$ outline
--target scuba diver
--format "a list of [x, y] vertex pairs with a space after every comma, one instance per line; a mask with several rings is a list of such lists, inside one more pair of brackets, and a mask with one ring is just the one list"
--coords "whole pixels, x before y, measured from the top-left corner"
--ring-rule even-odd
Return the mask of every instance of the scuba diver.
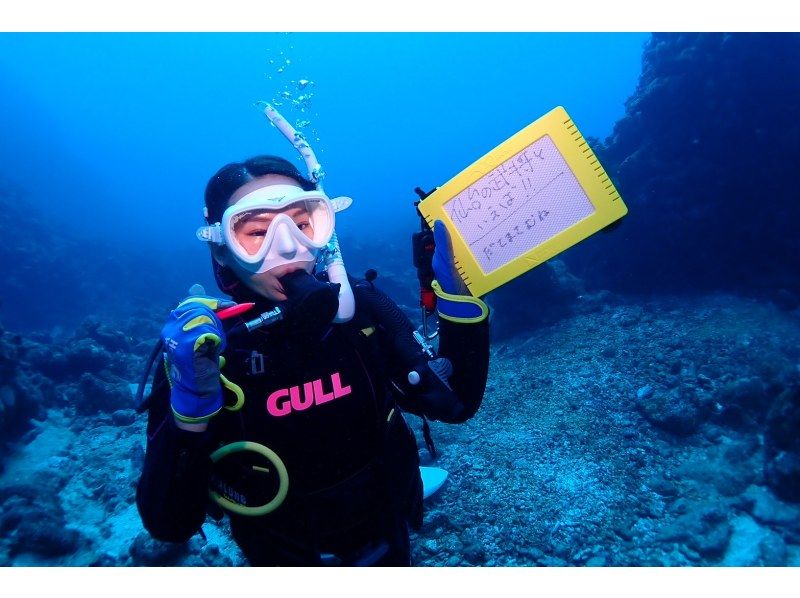
[[431, 266], [439, 323], [438, 354], [415, 329], [406, 315], [372, 281], [347, 275], [334, 229], [335, 214], [351, 204], [350, 198], [329, 198], [321, 186], [322, 170], [306, 141], [268, 105], [267, 114], [307, 160], [308, 178], [284, 158], [263, 155], [224, 166], [207, 182], [204, 211], [207, 225], [198, 230], [198, 237], [209, 244], [217, 286], [232, 300], [211, 297], [198, 289], [170, 312], [154, 357], [161, 358], [145, 408], [149, 410], [145, 461], [135, 500], [144, 526], [159, 541], [184, 542], [199, 532], [207, 514], [218, 519], [227, 511], [233, 537], [252, 566], [275, 565], [410, 565], [409, 527], [418, 530], [422, 523], [422, 485], [416, 439], [404, 419], [403, 411], [446, 423], [463, 423], [477, 412], [485, 390], [489, 357], [489, 321], [487, 304], [470, 295], [455, 268], [447, 229], [437, 220], [431, 235], [435, 240]]

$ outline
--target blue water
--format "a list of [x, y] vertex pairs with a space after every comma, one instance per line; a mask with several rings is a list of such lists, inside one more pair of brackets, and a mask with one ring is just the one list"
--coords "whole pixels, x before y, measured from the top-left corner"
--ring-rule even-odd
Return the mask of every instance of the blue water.
[[433, 188], [556, 105], [565, 105], [586, 134], [602, 138], [610, 133], [638, 79], [644, 34], [186, 34], [61, 34], [0, 36], [0, 116], [4, 133], [0, 156], [6, 175], [47, 206], [49, 214], [83, 234], [130, 246], [132, 251], [157, 250], [167, 243], [195, 246], [192, 229], [199, 219], [205, 182], [222, 164], [260, 153], [278, 153], [297, 161], [295, 151], [269, 127], [254, 103], [279, 97], [291, 80], [309, 79], [314, 82], [311, 120], [320, 140], [314, 144], [328, 173], [327, 191], [356, 198], [355, 208], [339, 223], [341, 234], [404, 234], [414, 223], [413, 187]]

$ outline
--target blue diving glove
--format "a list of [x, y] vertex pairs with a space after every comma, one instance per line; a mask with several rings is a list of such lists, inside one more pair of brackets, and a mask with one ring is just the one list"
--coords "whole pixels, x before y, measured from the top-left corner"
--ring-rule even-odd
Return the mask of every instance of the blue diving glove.
[[188, 297], [171, 312], [168, 320], [162, 330], [162, 337], [165, 348], [165, 364], [171, 387], [171, 404], [174, 414], [179, 421], [192, 424], [206, 422], [223, 408], [223, 399], [220, 375], [220, 353], [225, 350], [226, 340], [222, 323], [213, 311], [220, 306], [220, 299], [199, 295]]
[[441, 220], [436, 220], [433, 228], [435, 248], [432, 262], [435, 278], [431, 285], [437, 296], [437, 310], [440, 317], [451, 321], [463, 323], [476, 323], [485, 319], [489, 314], [488, 308], [484, 302], [471, 295], [461, 277], [456, 270], [449, 233]]

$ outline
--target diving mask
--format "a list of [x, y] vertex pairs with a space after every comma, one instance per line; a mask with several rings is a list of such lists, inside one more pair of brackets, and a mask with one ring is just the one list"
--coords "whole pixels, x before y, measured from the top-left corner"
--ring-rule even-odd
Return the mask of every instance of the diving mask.
[[314, 262], [320, 250], [328, 244], [333, 234], [336, 212], [349, 206], [352, 201], [348, 198], [337, 198], [332, 202], [321, 190], [306, 191], [293, 185], [268, 185], [254, 190], [226, 209], [220, 223], [198, 228], [197, 237], [201, 240], [227, 246], [243, 268], [255, 273], [260, 273], [284, 264], [309, 261]]

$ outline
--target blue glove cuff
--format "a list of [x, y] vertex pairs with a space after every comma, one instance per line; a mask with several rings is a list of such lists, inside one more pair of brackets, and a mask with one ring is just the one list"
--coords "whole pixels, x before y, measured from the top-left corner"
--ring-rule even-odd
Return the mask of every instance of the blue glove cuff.
[[481, 300], [475, 297], [468, 295], [457, 295], [448, 293], [443, 290], [438, 280], [434, 280], [431, 285], [437, 297], [437, 310], [440, 317], [454, 322], [463, 323], [477, 323], [483, 321], [489, 314], [488, 306]]
[[211, 397], [200, 397], [196, 394], [174, 385], [170, 395], [172, 410], [175, 418], [184, 423], [201, 423], [209, 421], [215, 415], [220, 412], [223, 406], [223, 400], [222, 391], [220, 390], [219, 394]]
[[187, 423], [201, 423], [207, 421], [221, 410], [224, 403], [221, 383], [215, 388], [207, 388], [201, 396], [199, 389], [188, 387], [180, 381], [180, 374], [176, 372], [170, 372], [170, 368], [175, 366], [170, 366], [170, 361], [165, 355], [164, 364], [167, 375], [167, 379], [170, 385], [170, 401], [173, 414], [179, 421]]

